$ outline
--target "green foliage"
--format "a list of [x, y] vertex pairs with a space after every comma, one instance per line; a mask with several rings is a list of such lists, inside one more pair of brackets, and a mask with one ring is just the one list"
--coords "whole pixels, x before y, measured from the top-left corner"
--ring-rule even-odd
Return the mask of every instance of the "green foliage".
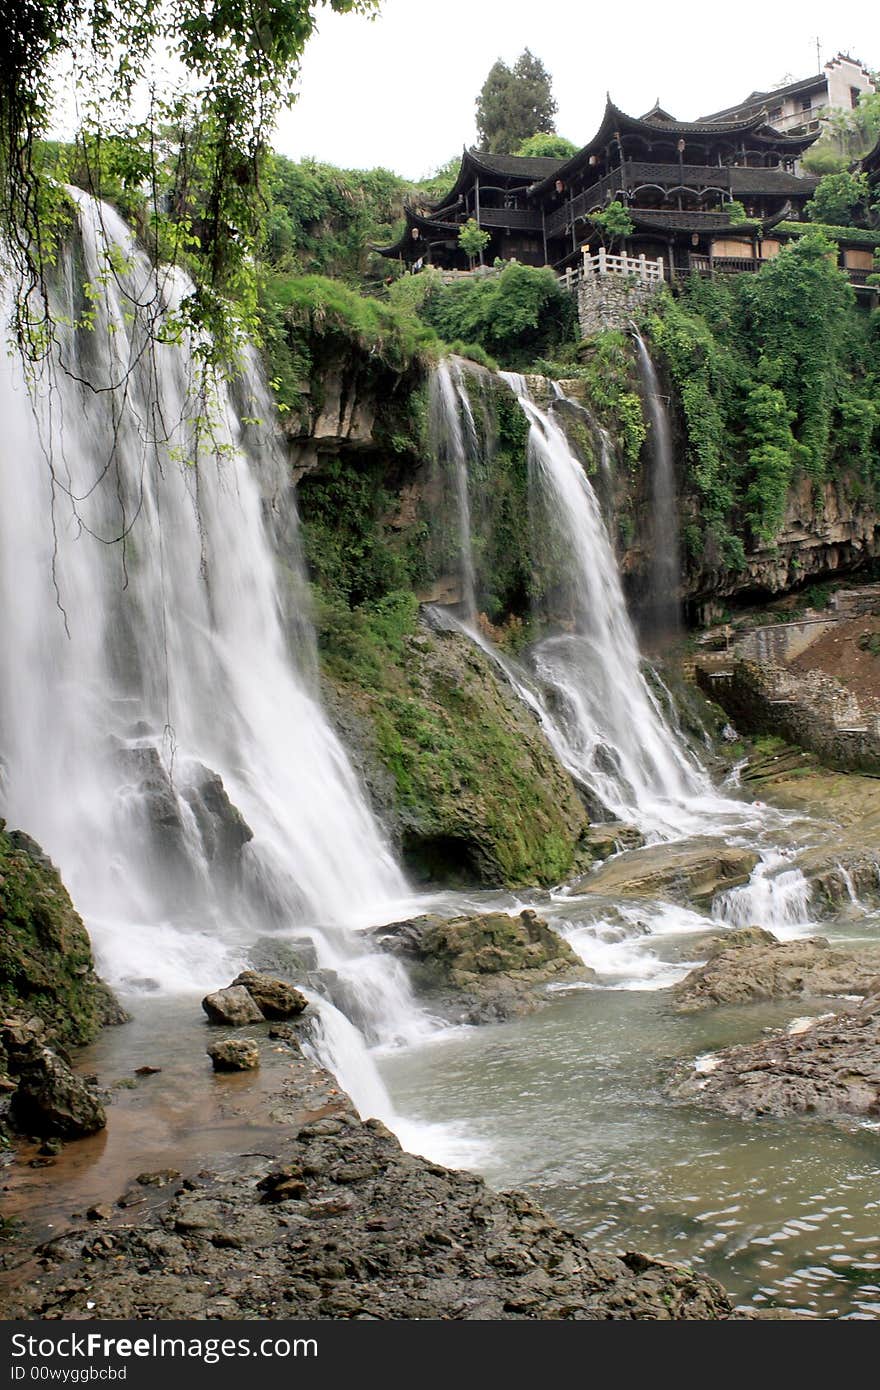
[[[240, 0], [205, 7], [202, 0], [144, 0], [135, 6], [116, 0], [4, 0], [0, 12], [7, 58], [0, 68], [0, 222], [18, 279], [16, 333], [32, 357], [45, 353], [45, 274], [54, 257], [55, 219], [44, 217], [41, 202], [52, 197], [34, 151], [53, 118], [54, 74], [57, 64], [68, 61], [82, 129], [76, 144], [89, 165], [90, 186], [100, 193], [104, 164], [111, 175], [122, 151], [128, 168], [118, 176], [131, 191], [137, 174], [145, 170], [151, 196], [144, 203], [149, 229], [166, 259], [184, 259], [195, 286], [178, 313], [183, 325], [209, 330], [217, 350], [202, 349], [218, 365], [234, 357], [241, 336], [254, 330], [257, 295], [255, 253], [264, 211], [261, 181], [267, 158], [266, 138], [282, 105], [292, 98], [299, 61], [322, 7], [341, 13], [373, 10], [374, 0], [268, 0], [257, 8]], [[147, 113], [141, 116], [145, 94], [150, 95]]]
[[273, 274], [266, 277], [262, 292], [263, 313], [270, 382], [282, 407], [297, 406], [314, 373], [314, 356], [321, 348], [329, 356], [353, 349], [368, 356], [372, 363], [401, 375], [434, 362], [440, 353], [440, 345], [433, 331], [404, 305], [360, 295], [342, 283], [319, 276], [289, 276]]
[[744, 223], [748, 221], [746, 210], [742, 202], [738, 200], [732, 200], [724, 205], [724, 211], [729, 217], [731, 225], [736, 225]]
[[469, 218], [460, 230], [458, 239], [459, 245], [468, 257], [469, 261], [472, 266], [477, 258], [481, 256], [491, 239], [491, 234], [481, 229], [475, 219]]
[[526, 367], [539, 355], [573, 335], [574, 307], [572, 298], [559, 287], [552, 270], [510, 263], [499, 274], [437, 287], [425, 301], [421, 313], [428, 322], [447, 343], [458, 340], [477, 344], [509, 368]]
[[604, 246], [611, 247], [629, 237], [634, 232], [634, 224], [626, 208], [618, 199], [608, 205], [603, 211], [591, 213], [588, 219], [593, 228], [597, 231]]
[[550, 76], [540, 61], [526, 48], [511, 69], [500, 59], [493, 65], [477, 99], [477, 126], [481, 149], [494, 154], [513, 153], [528, 139], [537, 134], [554, 132], [554, 120], [557, 107], [552, 93]]
[[807, 150], [801, 160], [801, 164], [804, 172], [820, 177], [846, 171], [850, 161], [847, 156], [841, 154], [829, 138], [823, 136], [817, 143]]
[[526, 157], [541, 157], [567, 160], [577, 153], [579, 147], [564, 137], [554, 133], [537, 133], [524, 140], [514, 152], [517, 156]]
[[873, 196], [866, 175], [848, 172], [828, 173], [821, 179], [811, 199], [806, 205], [807, 214], [812, 222], [846, 227], [863, 224], [880, 204]]
[[262, 251], [262, 255], [273, 267], [305, 273], [318, 273], [350, 282], [361, 281], [368, 273], [386, 274], [387, 262], [381, 262], [381, 269], [372, 263], [368, 244], [385, 245], [399, 233], [405, 200], [412, 190], [405, 180], [385, 169], [350, 171], [306, 159], [296, 163], [279, 155], [271, 156], [266, 183], [269, 200]]
[[559, 354], [556, 361], [538, 360], [533, 369], [548, 376], [576, 378], [585, 381], [590, 405], [598, 421], [615, 439], [621, 458], [632, 471], [637, 468], [647, 431], [627, 336], [617, 330], [607, 330], [586, 342], [570, 345]]
[[836, 268], [836, 244], [818, 228], [799, 228], [802, 234], [756, 275], [711, 281], [692, 276], [677, 299], [664, 292], [648, 325], [660, 367], [672, 385], [686, 444], [686, 466], [701, 502], [698, 522], [692, 523], [687, 549], [696, 557], [736, 567], [743, 562], [743, 541], [771, 545], [779, 530], [792, 484], [805, 471], [818, 483], [845, 468], [862, 479], [849, 485], [872, 488], [880, 477], [880, 398], [873, 318], [858, 313], [845, 275]]

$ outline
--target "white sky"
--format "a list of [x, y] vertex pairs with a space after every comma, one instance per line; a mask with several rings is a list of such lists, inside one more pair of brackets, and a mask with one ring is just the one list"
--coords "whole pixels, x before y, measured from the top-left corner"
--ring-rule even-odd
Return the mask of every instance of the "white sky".
[[826, 0], [723, 5], [703, 0], [606, 0], [606, 4], [577, 0], [385, 0], [375, 21], [326, 13], [304, 56], [299, 101], [279, 121], [275, 148], [293, 158], [310, 156], [349, 168], [383, 165], [413, 179], [424, 175], [476, 140], [473, 103], [492, 64], [499, 56], [511, 64], [526, 46], [542, 59], [553, 79], [558, 131], [580, 145], [593, 136], [603, 111], [606, 89], [621, 108], [638, 116], [657, 99], [679, 119], [691, 119], [739, 101], [749, 92], [816, 73], [816, 37], [820, 40], [823, 63], [841, 49], [876, 69], [880, 64], [880, 14], [875, 0], [852, 0], [833, 16]]

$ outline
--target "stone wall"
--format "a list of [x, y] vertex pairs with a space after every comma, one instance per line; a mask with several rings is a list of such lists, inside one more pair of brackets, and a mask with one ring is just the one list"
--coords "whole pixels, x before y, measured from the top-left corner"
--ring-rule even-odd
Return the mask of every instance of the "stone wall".
[[635, 276], [623, 275], [593, 275], [583, 277], [579, 282], [577, 294], [580, 331], [584, 339], [608, 329], [627, 330], [633, 317], [648, 307], [661, 282], [645, 282]]
[[774, 735], [815, 753], [825, 765], [838, 770], [880, 774], [880, 716], [864, 715], [852, 695], [840, 681], [817, 671], [796, 675], [775, 665], [736, 658], [719, 670], [716, 663], [696, 663], [696, 681], [706, 694], [723, 708], [740, 732]]

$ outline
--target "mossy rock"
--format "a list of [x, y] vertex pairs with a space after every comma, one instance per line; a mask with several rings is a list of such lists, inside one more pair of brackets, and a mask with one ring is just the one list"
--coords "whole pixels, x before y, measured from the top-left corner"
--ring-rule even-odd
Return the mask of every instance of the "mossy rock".
[[360, 737], [354, 756], [373, 792], [380, 815], [393, 831], [409, 871], [420, 881], [501, 886], [556, 883], [565, 878], [580, 859], [591, 860], [583, 839], [589, 825], [586, 810], [569, 775], [561, 766], [533, 716], [498, 675], [490, 660], [462, 635], [422, 631], [403, 641], [399, 654], [388, 650], [381, 681], [368, 688], [335, 681], [333, 705], [347, 704], [359, 718], [345, 721], [346, 738]]
[[566, 942], [532, 911], [526, 910], [516, 917], [501, 913], [456, 918], [449, 921], [433, 923], [426, 932], [423, 941], [423, 952], [442, 966], [454, 981], [457, 977], [526, 970], [539, 970], [557, 961], [577, 967], [582, 963]]
[[82, 1045], [94, 1038], [104, 1023], [121, 1021], [125, 1016], [107, 986], [96, 976], [89, 937], [54, 866], [35, 842], [21, 832], [6, 832], [5, 823], [0, 821], [0, 1014], [37, 1014], [44, 1020], [48, 1040], [64, 1046]]

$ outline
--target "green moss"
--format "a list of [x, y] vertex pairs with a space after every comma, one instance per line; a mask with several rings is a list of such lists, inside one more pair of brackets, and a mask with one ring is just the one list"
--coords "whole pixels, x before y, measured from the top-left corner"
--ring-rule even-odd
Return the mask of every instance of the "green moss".
[[58, 875], [27, 837], [8, 833], [0, 821], [0, 1012], [38, 1014], [45, 1022], [51, 1038], [64, 1045], [83, 1044], [94, 1037], [107, 1017], [113, 999], [104, 985], [96, 978], [88, 935]]
[[369, 731], [370, 753], [393, 779], [393, 805], [388, 808], [411, 863], [440, 877], [508, 886], [559, 881], [570, 871], [587, 818], [571, 784], [520, 703], [499, 683], [489, 661], [465, 639], [453, 634], [434, 635], [417, 629], [415, 604], [402, 594], [371, 610], [362, 608], [350, 617], [358, 636], [343, 653], [338, 632], [324, 660], [338, 696], [352, 705]]

